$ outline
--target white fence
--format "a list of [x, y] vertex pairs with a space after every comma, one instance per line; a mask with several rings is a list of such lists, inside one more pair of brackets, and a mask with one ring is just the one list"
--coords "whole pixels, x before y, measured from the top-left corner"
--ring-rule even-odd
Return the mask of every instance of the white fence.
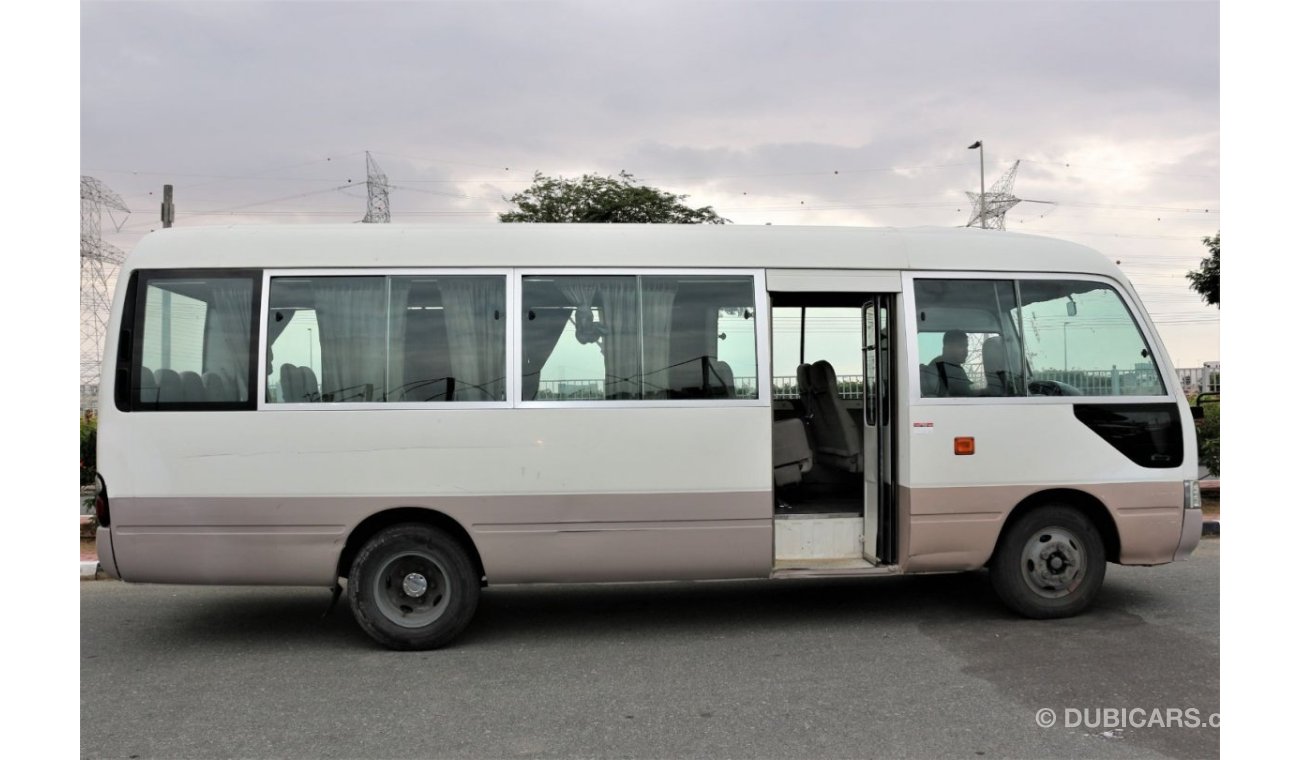
[[1220, 368], [1217, 362], [1211, 365], [1193, 368], [1180, 368], [1176, 369], [1183, 391], [1188, 394], [1205, 393], [1220, 393]]

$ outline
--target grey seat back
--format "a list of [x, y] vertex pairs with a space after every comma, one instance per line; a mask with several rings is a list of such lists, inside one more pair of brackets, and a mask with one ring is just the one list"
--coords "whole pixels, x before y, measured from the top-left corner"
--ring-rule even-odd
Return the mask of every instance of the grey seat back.
[[166, 368], [158, 370], [155, 374], [158, 390], [158, 401], [162, 403], [177, 402], [183, 401], [183, 387], [180, 375], [172, 369]]
[[937, 371], [933, 365], [927, 364], [920, 364], [920, 383], [921, 395], [925, 398], [938, 397], [942, 395], [941, 383]]
[[202, 376], [205, 392], [206, 400], [213, 402], [222, 402], [235, 400], [230, 391], [230, 387], [220, 375], [214, 372], [205, 372]]
[[280, 378], [281, 400], [286, 403], [299, 403], [303, 401], [303, 392], [297, 366], [286, 362], [280, 366]]
[[813, 447], [818, 460], [828, 466], [849, 472], [862, 472], [862, 445], [851, 416], [839, 395], [835, 371], [828, 361], [820, 360], [811, 365], [807, 372], [810, 407], [810, 428], [813, 439]]
[[316, 402], [320, 400], [320, 394], [319, 387], [315, 373], [309, 366], [301, 366], [299, 369], [299, 376], [302, 395], [302, 401], [309, 402]]
[[197, 372], [191, 371], [185, 371], [180, 374], [182, 386], [182, 399], [188, 403], [199, 403], [207, 400], [206, 388], [201, 377]]
[[775, 422], [773, 428], [773, 452], [774, 482], [776, 486], [794, 485], [800, 482], [804, 473], [810, 471], [813, 461], [813, 455], [808, 442], [806, 429], [802, 420], [795, 418]]
[[709, 363], [710, 371], [707, 380], [709, 384], [708, 396], [718, 398], [735, 398], [735, 385], [734, 374], [728, 362], [710, 358]]
[[142, 403], [157, 403], [159, 392], [157, 382], [154, 373], [147, 367], [142, 367], [139, 385], [140, 399]]
[[813, 409], [811, 396], [809, 372], [812, 366], [808, 364], [800, 364], [796, 370], [796, 384], [800, 400], [803, 406], [805, 416], [809, 416], [813, 413]]
[[986, 393], [991, 396], [1004, 396], [1013, 394], [1012, 383], [1008, 359], [1003, 339], [998, 337], [989, 337], [984, 341], [982, 349], [982, 359], [987, 386]]

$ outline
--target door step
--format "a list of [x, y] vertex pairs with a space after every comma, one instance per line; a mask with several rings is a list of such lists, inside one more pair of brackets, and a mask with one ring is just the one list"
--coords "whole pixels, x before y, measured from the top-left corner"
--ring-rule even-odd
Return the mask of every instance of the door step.
[[840, 559], [777, 559], [770, 577], [776, 578], [845, 577], [851, 577], [898, 574], [897, 565], [877, 566], [864, 559], [850, 558]]
[[795, 519], [780, 519], [775, 521], [774, 554], [778, 560], [795, 560], [806, 562], [859, 558], [863, 556], [863, 520], [861, 516], [834, 516], [811, 515]]

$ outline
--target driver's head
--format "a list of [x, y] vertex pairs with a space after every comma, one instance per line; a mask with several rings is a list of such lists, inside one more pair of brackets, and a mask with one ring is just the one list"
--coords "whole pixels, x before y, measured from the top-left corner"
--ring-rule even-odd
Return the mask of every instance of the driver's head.
[[968, 356], [968, 338], [965, 332], [958, 330], [952, 330], [945, 333], [943, 338], [942, 361], [953, 364], [961, 364], [965, 362]]

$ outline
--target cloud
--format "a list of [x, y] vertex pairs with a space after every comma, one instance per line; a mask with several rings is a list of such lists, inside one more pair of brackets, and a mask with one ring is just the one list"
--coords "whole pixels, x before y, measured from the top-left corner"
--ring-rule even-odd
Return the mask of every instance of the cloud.
[[[328, 189], [364, 181], [363, 150], [373, 150], [395, 185], [391, 205], [399, 221], [490, 221], [535, 170], [569, 175], [628, 171], [745, 223], [963, 224], [970, 213], [964, 191], [978, 188], [978, 158], [966, 145], [984, 139], [989, 182], [1023, 158], [1017, 188], [1022, 197], [1056, 201], [1058, 206], [1021, 204], [1008, 226], [1100, 243], [1119, 257], [1155, 256], [1159, 276], [1133, 276], [1181, 313], [1199, 309], [1194, 296], [1171, 292], [1184, 261], [1198, 261], [1200, 236], [1217, 230], [1217, 215], [1159, 212], [1162, 208], [1218, 209], [1219, 60], [1217, 3], [840, 3], [95, 3], [82, 5], [82, 165], [141, 208], [129, 231], [148, 229], [161, 182], [176, 184], [180, 224], [297, 219], [351, 221], [365, 211], [359, 192]], [[1217, 357], [1217, 325], [1184, 353]], [[253, 202], [248, 216], [210, 214]]]

